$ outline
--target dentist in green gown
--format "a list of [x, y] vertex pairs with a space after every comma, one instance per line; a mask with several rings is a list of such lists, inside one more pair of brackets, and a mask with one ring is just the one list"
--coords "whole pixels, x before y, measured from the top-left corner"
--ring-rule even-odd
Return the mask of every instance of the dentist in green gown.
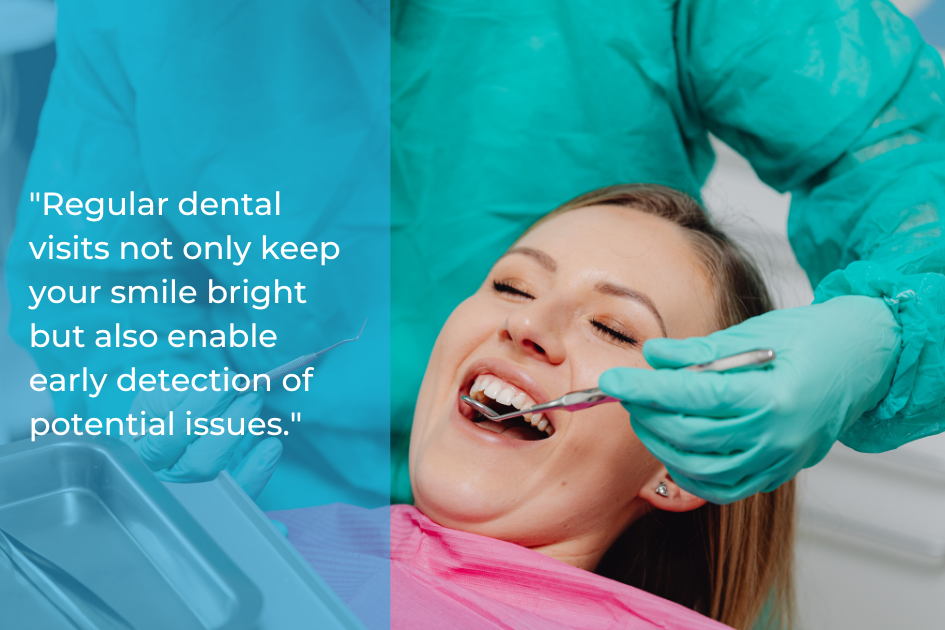
[[[684, 488], [721, 504], [776, 487], [823, 458], [837, 440], [859, 451], [878, 452], [945, 430], [945, 245], [940, 214], [945, 210], [945, 82], [941, 57], [890, 3], [853, 0], [644, 0], [476, 2], [465, 0], [394, 1], [392, 19], [393, 328], [392, 405], [395, 432], [406, 435], [426, 358], [449, 310], [477, 286], [492, 261], [534, 220], [562, 202], [596, 187], [627, 182], [659, 182], [697, 195], [714, 161], [707, 134], [714, 134], [747, 158], [763, 182], [792, 196], [788, 233], [794, 251], [815, 289], [814, 305], [773, 312], [704, 338], [648, 341], [643, 353], [654, 370], [614, 369], [601, 376], [600, 387], [625, 402], [637, 434]], [[763, 346], [779, 353], [774, 369], [723, 375], [671, 369]], [[395, 467], [395, 499], [405, 496], [406, 475]]]

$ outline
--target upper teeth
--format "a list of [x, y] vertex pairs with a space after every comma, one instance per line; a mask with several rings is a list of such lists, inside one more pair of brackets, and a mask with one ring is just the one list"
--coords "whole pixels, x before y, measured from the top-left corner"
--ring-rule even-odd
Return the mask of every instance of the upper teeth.
[[[503, 405], [510, 405], [520, 410], [532, 407], [536, 404], [528, 395], [517, 390], [512, 386], [494, 375], [485, 374], [477, 377], [470, 389], [470, 396], [482, 403], [487, 403], [491, 399]], [[527, 414], [522, 417], [538, 429], [546, 432], [549, 436], [554, 434], [554, 429], [550, 422], [544, 418], [542, 413]]]

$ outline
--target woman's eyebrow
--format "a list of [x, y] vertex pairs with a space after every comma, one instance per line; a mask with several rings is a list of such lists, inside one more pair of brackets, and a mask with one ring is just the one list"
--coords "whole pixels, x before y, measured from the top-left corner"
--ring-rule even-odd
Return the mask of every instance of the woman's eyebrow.
[[556, 263], [554, 259], [547, 254], [539, 250], [527, 247], [514, 247], [505, 252], [502, 257], [512, 254], [521, 254], [532, 257], [534, 259], [543, 267], [550, 272], [556, 272]]
[[626, 298], [640, 303], [652, 312], [658, 323], [664, 338], [668, 335], [662, 318], [651, 299], [646, 295], [630, 288], [609, 282], [601, 281], [594, 288], [599, 292], [609, 295]]

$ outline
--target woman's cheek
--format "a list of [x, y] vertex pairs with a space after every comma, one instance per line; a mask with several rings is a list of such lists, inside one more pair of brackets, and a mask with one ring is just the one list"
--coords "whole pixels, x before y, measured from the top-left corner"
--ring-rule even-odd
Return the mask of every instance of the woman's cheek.
[[491, 339], [505, 317], [493, 300], [477, 292], [465, 300], [453, 311], [441, 330], [431, 354], [418, 396], [414, 424], [414, 433], [422, 433], [424, 428], [431, 422], [431, 416], [450, 394], [456, 379], [463, 375], [459, 373], [462, 365], [473, 357], [477, 350]]
[[454, 310], [441, 332], [440, 338], [451, 346], [474, 347], [491, 336], [498, 328], [507, 316], [508, 308], [504, 308], [496, 299], [481, 293], [476, 293], [469, 297]]
[[[644, 476], [648, 477], [660, 464], [646, 449], [633, 430], [629, 420], [629, 413], [618, 403], [608, 403], [592, 409], [576, 412], [576, 419], [580, 424], [580, 437], [585, 450], [591, 454], [590, 459], [599, 462], [601, 474], [608, 477], [607, 482], [622, 494], [627, 490], [631, 490], [627, 484]], [[589, 414], [583, 421], [579, 414]]]

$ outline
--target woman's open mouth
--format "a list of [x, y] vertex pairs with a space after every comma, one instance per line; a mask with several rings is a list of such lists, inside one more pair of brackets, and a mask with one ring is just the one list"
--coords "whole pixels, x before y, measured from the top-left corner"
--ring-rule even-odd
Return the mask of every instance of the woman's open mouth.
[[[528, 395], [493, 374], [480, 374], [469, 387], [469, 396], [501, 415], [530, 407], [536, 404]], [[528, 414], [500, 422], [494, 422], [463, 403], [460, 403], [464, 415], [482, 428], [516, 439], [530, 441], [546, 439], [554, 434], [555, 430], [550, 421], [542, 413]]]

